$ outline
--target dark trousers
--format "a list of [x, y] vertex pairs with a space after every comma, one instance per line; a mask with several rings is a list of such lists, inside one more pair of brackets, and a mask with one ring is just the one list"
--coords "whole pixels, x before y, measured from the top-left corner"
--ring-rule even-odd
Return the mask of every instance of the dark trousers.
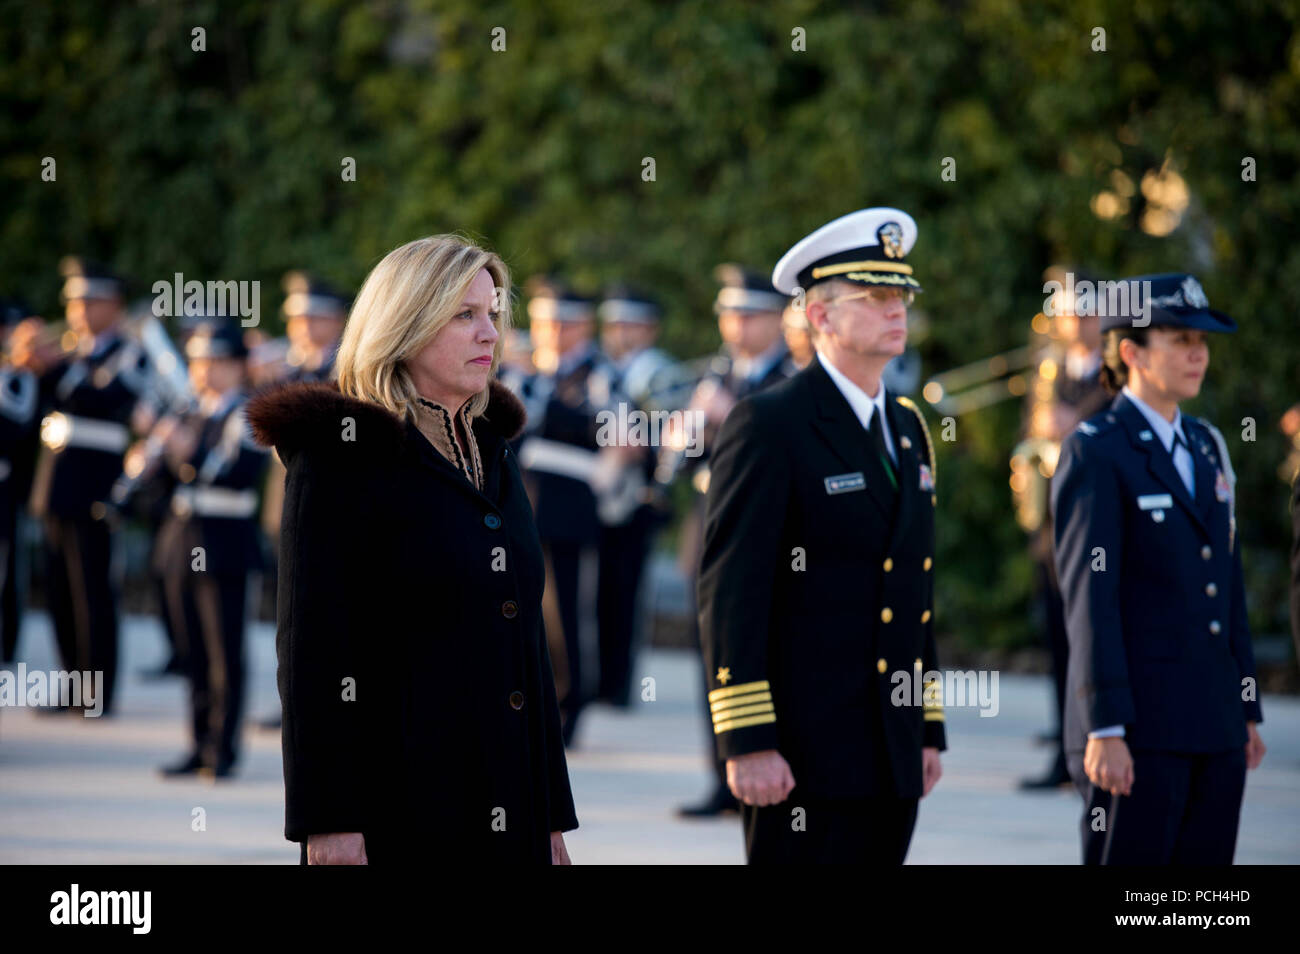
[[174, 618], [173, 623], [190, 683], [190, 706], [194, 749], [208, 765], [237, 761], [246, 682], [244, 650], [245, 607], [248, 577], [241, 574], [217, 575], [192, 571], [187, 564], [167, 577], [167, 605]]
[[19, 564], [21, 546], [19, 517], [12, 509], [6, 508], [0, 512], [0, 662], [13, 662], [17, 657], [17, 646], [21, 624]]
[[631, 667], [637, 620], [638, 596], [649, 552], [653, 529], [653, 514], [646, 508], [640, 508], [624, 526], [602, 527], [599, 545], [599, 577], [597, 603], [599, 642], [599, 679], [597, 695], [618, 705], [628, 705], [631, 689]]
[[48, 600], [63, 669], [103, 673], [103, 715], [112, 711], [118, 661], [117, 595], [111, 579], [111, 532], [104, 521], [47, 514], [44, 521], [47, 552]]
[[1246, 774], [1244, 746], [1227, 752], [1207, 754], [1184, 754], [1134, 750], [1134, 780], [1131, 796], [1114, 796], [1090, 784], [1082, 772], [1082, 755], [1073, 757], [1071, 769], [1086, 806], [1081, 825], [1084, 864], [1111, 865], [1231, 865], [1234, 855]]
[[846, 799], [803, 798], [796, 788], [786, 801], [774, 806], [758, 807], [743, 805], [741, 809], [747, 857], [750, 864], [789, 864], [862, 863], [885, 866], [901, 865], [905, 859], [917, 817], [918, 800], [893, 797]]
[[579, 543], [561, 542], [544, 543], [548, 576], [546, 584], [554, 594], [560, 617], [565, 660], [566, 690], [559, 702], [560, 710], [566, 724], [574, 723], [587, 700], [584, 688], [583, 654], [580, 635], [581, 603], [581, 572], [582, 558], [586, 547]]

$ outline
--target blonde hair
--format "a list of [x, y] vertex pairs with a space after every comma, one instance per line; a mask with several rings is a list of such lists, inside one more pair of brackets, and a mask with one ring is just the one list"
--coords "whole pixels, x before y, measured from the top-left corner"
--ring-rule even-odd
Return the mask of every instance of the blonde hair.
[[[417, 391], [405, 362], [422, 350], [456, 313], [480, 269], [487, 269], [496, 287], [498, 341], [494, 344], [490, 381], [499, 366], [511, 320], [509, 270], [501, 258], [460, 236], [445, 233], [416, 240], [390, 251], [369, 273], [354, 303], [335, 360], [340, 393], [379, 404], [400, 417], [414, 419]], [[488, 404], [490, 385], [471, 399], [469, 406], [471, 416], [482, 415]]]

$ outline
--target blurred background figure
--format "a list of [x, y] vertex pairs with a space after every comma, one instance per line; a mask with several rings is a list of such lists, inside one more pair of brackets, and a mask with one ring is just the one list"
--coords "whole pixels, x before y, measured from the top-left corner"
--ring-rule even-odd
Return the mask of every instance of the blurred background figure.
[[36, 445], [37, 379], [30, 369], [13, 363], [9, 347], [10, 335], [20, 323], [33, 317], [25, 303], [15, 299], [0, 299], [0, 454], [0, 665], [16, 661], [22, 610], [21, 530], [26, 501], [29, 493]]
[[112, 714], [118, 655], [117, 593], [121, 582], [111, 573], [113, 538], [109, 517], [109, 491], [121, 472], [132, 411], [148, 387], [149, 363], [141, 347], [124, 332], [125, 281], [105, 266], [70, 256], [61, 262], [67, 329], [55, 342], [51, 333], [33, 325], [21, 325], [11, 336], [11, 358], [39, 375], [42, 449], [34, 480], [31, 512], [43, 520], [47, 557], [48, 600], [63, 670], [103, 671], [103, 716]]
[[782, 331], [791, 360], [798, 369], [806, 367], [815, 355], [812, 327], [807, 318], [803, 308], [797, 306], [793, 299], [787, 306], [782, 316]]
[[[655, 533], [664, 521], [664, 508], [657, 506], [654, 489], [655, 451], [649, 445], [603, 448], [602, 453], [614, 459], [619, 473], [608, 482], [624, 484], [624, 492], [598, 508], [600, 520], [598, 585], [599, 678], [596, 698], [624, 708], [630, 701], [632, 661], [640, 641], [641, 586]], [[612, 390], [626, 403], [628, 411], [639, 411], [647, 415], [661, 409], [659, 388], [676, 363], [656, 346], [662, 309], [653, 298], [624, 284], [608, 288], [597, 312], [601, 322], [601, 343], [613, 369]]]
[[190, 688], [192, 751], [184, 758], [161, 771], [171, 777], [204, 773], [220, 779], [231, 775], [239, 753], [239, 733], [246, 679], [244, 636], [249, 575], [260, 568], [262, 555], [257, 523], [257, 493], [270, 453], [254, 441], [244, 418], [247, 349], [238, 323], [215, 318], [198, 327], [185, 345], [195, 403], [190, 413], [172, 419], [161, 436], [165, 464], [176, 482], [169, 515], [159, 535], [155, 568], [166, 579], [166, 611], [181, 642]]
[[[691, 609], [689, 623], [698, 644], [698, 624], [695, 609], [695, 584], [701, 555], [704, 509], [709, 483], [708, 454], [726, 416], [738, 400], [790, 378], [798, 369], [783, 338], [783, 317], [789, 300], [772, 286], [769, 276], [733, 263], [719, 265], [713, 274], [721, 286], [713, 303], [723, 347], [709, 362], [687, 408], [704, 413], [703, 454], [694, 458], [676, 457], [677, 467], [689, 476], [696, 493], [682, 527], [678, 564], [686, 579]], [[708, 679], [701, 669], [702, 715], [710, 743], [706, 754], [714, 776], [713, 789], [701, 802], [678, 808], [683, 817], [707, 817], [739, 809], [726, 783], [724, 763], [718, 759], [712, 743], [713, 722], [707, 707]]]
[[518, 451], [533, 502], [538, 530], [546, 559], [546, 597], [543, 608], [560, 703], [564, 744], [572, 745], [581, 711], [593, 693], [587, 682], [595, 655], [596, 631], [595, 618], [600, 530], [595, 489], [600, 447], [597, 438], [599, 411], [613, 409], [615, 369], [595, 343], [595, 309], [592, 301], [577, 294], [559, 279], [537, 277], [526, 283], [535, 374], [523, 382], [521, 392], [529, 417]]
[[[1012, 487], [1017, 520], [1028, 535], [1029, 551], [1035, 565], [1039, 628], [1049, 655], [1054, 692], [1055, 728], [1043, 737], [1055, 748], [1052, 765], [1043, 776], [1021, 780], [1023, 789], [1052, 789], [1070, 783], [1062, 741], [1062, 731], [1069, 649], [1066, 633], [1063, 603], [1053, 557], [1053, 529], [1047, 494], [1063, 441], [1079, 423], [1101, 410], [1110, 400], [1100, 380], [1101, 356], [1100, 319], [1093, 308], [1090, 314], [1077, 315], [1075, 296], [1064, 290], [1053, 296], [1052, 316], [1036, 315], [1034, 327], [1043, 329], [1035, 356], [1034, 373], [1025, 397], [1024, 437], [1012, 454]], [[1094, 281], [1091, 275], [1068, 266], [1054, 266], [1044, 272], [1044, 282], [1054, 281], [1071, 290], [1081, 281]], [[1067, 272], [1074, 275], [1067, 283]]]

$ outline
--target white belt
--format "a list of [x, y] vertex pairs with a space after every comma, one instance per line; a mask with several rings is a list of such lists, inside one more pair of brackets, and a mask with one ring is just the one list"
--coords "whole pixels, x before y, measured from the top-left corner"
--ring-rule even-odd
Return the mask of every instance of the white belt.
[[541, 438], [532, 437], [525, 440], [519, 451], [519, 461], [526, 470], [548, 473], [583, 481], [591, 481], [597, 470], [599, 456], [596, 452], [565, 443]]
[[129, 444], [129, 431], [126, 425], [121, 423], [77, 416], [55, 412], [44, 418], [41, 424], [41, 441], [51, 449], [57, 451], [70, 446], [79, 447], [113, 453], [123, 453]]
[[242, 490], [209, 486], [191, 487], [187, 486], [176, 489], [172, 499], [172, 509], [179, 516], [195, 515], [206, 517], [249, 518], [256, 512], [257, 502], [256, 492], [250, 489]]

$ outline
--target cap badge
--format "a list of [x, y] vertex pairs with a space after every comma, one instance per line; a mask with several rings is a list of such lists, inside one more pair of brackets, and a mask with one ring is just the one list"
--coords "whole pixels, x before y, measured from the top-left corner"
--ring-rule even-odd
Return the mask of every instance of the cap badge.
[[877, 231], [877, 237], [886, 257], [892, 259], [899, 259], [903, 257], [903, 233], [901, 225], [895, 222], [888, 222], [879, 227]]
[[1193, 276], [1188, 276], [1183, 282], [1181, 287], [1184, 299], [1190, 307], [1201, 309], [1208, 308], [1209, 302], [1199, 282]]

